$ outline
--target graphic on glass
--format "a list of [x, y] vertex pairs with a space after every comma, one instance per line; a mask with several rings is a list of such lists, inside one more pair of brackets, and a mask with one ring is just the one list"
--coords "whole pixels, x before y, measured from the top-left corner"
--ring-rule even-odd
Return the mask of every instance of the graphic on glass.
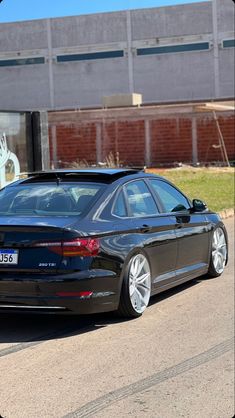
[[15, 180], [19, 178], [20, 172], [20, 165], [19, 161], [17, 157], [8, 147], [6, 135], [4, 132], [0, 138], [0, 188], [1, 188]]

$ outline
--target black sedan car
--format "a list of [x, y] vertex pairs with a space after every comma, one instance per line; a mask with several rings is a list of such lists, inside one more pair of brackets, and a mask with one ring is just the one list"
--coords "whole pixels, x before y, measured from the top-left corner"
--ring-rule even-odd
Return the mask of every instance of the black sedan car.
[[225, 228], [218, 215], [208, 210], [205, 204], [199, 200], [191, 201], [173, 185], [162, 177], [145, 173], [139, 170], [119, 169], [93, 169], [89, 170], [63, 170], [34, 173], [0, 190], [0, 311], [54, 312], [82, 314], [117, 310], [120, 315], [127, 317], [139, 317], [147, 307], [151, 296], [172, 287], [207, 273], [211, 276], [221, 276], [227, 262], [227, 236]]

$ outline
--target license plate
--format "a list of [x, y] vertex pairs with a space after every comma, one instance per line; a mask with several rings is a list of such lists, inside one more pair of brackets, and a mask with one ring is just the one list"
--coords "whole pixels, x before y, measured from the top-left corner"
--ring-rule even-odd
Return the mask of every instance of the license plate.
[[12, 265], [17, 265], [18, 263], [18, 251], [16, 250], [1, 250], [0, 248], [0, 265], [5, 265], [3, 264]]

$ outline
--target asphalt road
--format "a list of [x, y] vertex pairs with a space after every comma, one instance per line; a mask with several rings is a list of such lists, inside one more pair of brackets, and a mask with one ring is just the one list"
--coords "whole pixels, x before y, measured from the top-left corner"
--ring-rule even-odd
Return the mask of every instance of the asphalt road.
[[121, 321], [109, 314], [77, 318], [0, 316], [0, 416], [7, 418], [74, 418], [78, 417], [109, 418], [113, 416], [121, 417], [175, 418], [179, 417], [206, 418], [231, 418], [234, 414], [234, 369], [233, 358], [234, 308], [234, 230], [233, 217], [225, 221], [229, 233], [230, 249], [230, 262], [222, 277], [215, 279], [199, 279], [153, 298], [152, 302], [141, 319], [127, 321]]

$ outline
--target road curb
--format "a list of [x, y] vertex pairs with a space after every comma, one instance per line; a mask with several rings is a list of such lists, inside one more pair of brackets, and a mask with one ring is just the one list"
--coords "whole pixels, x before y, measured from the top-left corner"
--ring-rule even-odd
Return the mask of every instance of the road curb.
[[234, 209], [232, 208], [228, 208], [230, 209], [226, 209], [220, 212], [219, 213], [219, 214], [222, 219], [226, 219], [230, 217], [233, 217], [234, 215]]

